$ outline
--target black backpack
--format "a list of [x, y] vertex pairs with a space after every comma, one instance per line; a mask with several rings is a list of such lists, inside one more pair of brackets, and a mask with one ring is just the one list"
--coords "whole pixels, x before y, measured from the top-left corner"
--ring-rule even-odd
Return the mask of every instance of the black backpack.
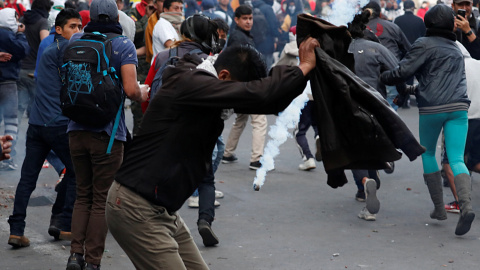
[[[151, 100], [152, 100], [156, 93], [161, 87], [163, 83], [162, 79], [163, 73], [166, 68], [170, 66], [176, 66], [177, 63], [181, 57], [178, 56], [178, 47], [174, 47], [170, 49], [169, 50], [169, 57], [166, 62], [161, 65], [162, 64], [156, 61], [155, 64], [157, 68], [160, 64], [161, 66], [157, 71], [153, 80], [151, 84], [150, 99]], [[202, 54], [203, 52], [199, 49], [194, 49], [187, 53], [188, 54]]]
[[112, 121], [115, 117], [119, 118], [123, 103], [124, 97], [121, 83], [116, 74], [117, 71], [111, 66], [110, 59], [112, 48], [112, 44], [111, 40], [120, 36], [115, 34], [102, 34], [98, 32], [85, 33], [81, 38], [70, 43], [65, 50], [63, 60], [63, 85], [61, 91], [60, 97], [62, 113], [72, 120], [78, 123], [94, 127], [102, 127]]
[[265, 41], [268, 34], [268, 32], [269, 26], [265, 16], [261, 11], [259, 8], [254, 8], [253, 11], [253, 25], [250, 33], [256, 46], [257, 46]]

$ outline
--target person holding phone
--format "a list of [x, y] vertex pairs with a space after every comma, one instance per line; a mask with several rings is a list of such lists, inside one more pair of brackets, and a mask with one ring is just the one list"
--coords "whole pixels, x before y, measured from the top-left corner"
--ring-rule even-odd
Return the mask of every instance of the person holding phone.
[[478, 30], [476, 20], [472, 13], [473, 1], [471, 0], [453, 0], [451, 6], [455, 14], [455, 32], [458, 41], [462, 43], [474, 59], [480, 60], [480, 41], [477, 37], [477, 32]]

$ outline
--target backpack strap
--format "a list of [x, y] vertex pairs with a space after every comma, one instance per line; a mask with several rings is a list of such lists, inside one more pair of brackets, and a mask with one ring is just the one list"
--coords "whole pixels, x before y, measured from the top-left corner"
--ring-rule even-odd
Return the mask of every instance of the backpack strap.
[[106, 154], [110, 156], [111, 152], [117, 131], [118, 129], [121, 116], [121, 114], [125, 100], [125, 95], [122, 95], [122, 101], [117, 112], [114, 124], [107, 149]]

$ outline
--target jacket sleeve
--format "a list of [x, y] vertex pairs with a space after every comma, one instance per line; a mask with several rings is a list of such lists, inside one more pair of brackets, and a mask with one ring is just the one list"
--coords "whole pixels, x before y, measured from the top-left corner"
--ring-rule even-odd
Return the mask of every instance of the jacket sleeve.
[[409, 50], [410, 52], [411, 46], [411, 45], [405, 35], [399, 27], [397, 25], [398, 40], [398, 44], [397, 42], [399, 48], [402, 53], [402, 57], [406, 55]]
[[480, 60], [480, 38], [477, 36], [475, 40], [472, 42], [471, 42], [464, 44], [465, 47], [470, 54], [472, 58], [477, 59], [475, 60]]
[[[178, 88], [178, 85], [183, 85], [182, 91], [173, 91], [167, 94], [165, 90], [156, 94], [172, 95], [176, 95], [174, 99], [177, 104], [182, 105], [223, 109], [234, 108], [236, 112], [248, 114], [274, 114], [283, 111], [291, 102], [296, 97], [304, 91], [307, 80], [300, 69], [297, 67], [279, 66], [272, 68], [270, 76], [262, 79], [248, 82], [226, 81], [220, 80], [203, 70], [192, 70], [190, 74], [184, 74], [175, 80], [166, 80], [162, 88], [165, 89], [173, 89]], [[187, 77], [191, 79], [185, 81], [182, 77]], [[169, 72], [168, 67], [164, 72]]]
[[7, 46], [7, 52], [11, 53], [12, 57], [11, 62], [17, 62], [26, 57], [28, 54], [30, 50], [27, 39], [23, 33], [16, 33], [18, 34], [14, 34], [10, 35], [10, 39]]
[[407, 54], [404, 58], [395, 69], [383, 72], [380, 78], [382, 82], [387, 85], [393, 85], [401, 83], [405, 81], [416, 73], [418, 69], [422, 66], [425, 60], [425, 56], [426, 52], [424, 45], [418, 42], [416, 42], [412, 48]]

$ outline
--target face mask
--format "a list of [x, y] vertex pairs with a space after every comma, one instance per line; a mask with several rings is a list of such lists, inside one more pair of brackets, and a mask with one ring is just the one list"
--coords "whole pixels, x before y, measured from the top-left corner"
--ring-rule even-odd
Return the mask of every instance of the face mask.
[[225, 39], [219, 39], [218, 44], [218, 48], [219, 46], [220, 51], [225, 47], [226, 41]]
[[289, 6], [288, 9], [290, 13], [294, 13], [296, 9], [296, 7], [294, 6]]

